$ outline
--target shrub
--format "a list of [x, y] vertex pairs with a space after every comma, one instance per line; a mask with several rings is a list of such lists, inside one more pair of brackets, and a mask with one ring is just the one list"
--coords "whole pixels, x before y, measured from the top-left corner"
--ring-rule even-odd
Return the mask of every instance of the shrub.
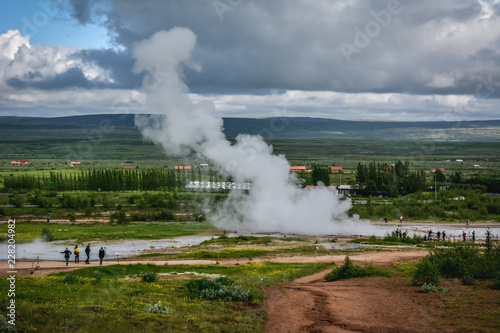
[[16, 332], [15, 327], [8, 323], [8, 319], [3, 315], [0, 315], [0, 332], [10, 333], [12, 332]]
[[432, 261], [430, 256], [427, 256], [421, 260], [418, 264], [412, 280], [413, 284], [417, 285], [430, 284], [435, 285], [439, 285], [440, 279], [440, 272], [437, 265]]
[[436, 265], [442, 276], [449, 278], [459, 278], [463, 276], [477, 276], [478, 272], [478, 264], [483, 260], [479, 254], [479, 250], [470, 243], [461, 244], [447, 248], [436, 248], [431, 255], [433, 261]]
[[475, 278], [471, 276], [463, 276], [461, 280], [463, 285], [474, 286], [478, 285], [479, 284]]
[[170, 309], [165, 306], [162, 305], [160, 300], [157, 303], [153, 305], [151, 304], [146, 304], [144, 307], [144, 311], [148, 313], [156, 313], [170, 315], [173, 313]]
[[156, 282], [158, 279], [158, 274], [154, 272], [147, 272], [145, 273], [141, 273], [141, 278], [143, 282], [152, 283]]
[[221, 285], [229, 286], [234, 284], [234, 280], [230, 280], [225, 276], [214, 279], [210, 279], [192, 280], [187, 283], [186, 287], [190, 296], [195, 298], [199, 296], [202, 290], [207, 289], [219, 289]]
[[238, 285], [234, 285], [234, 280], [230, 280], [225, 276], [214, 279], [191, 280], [185, 285], [191, 298], [205, 298], [210, 300], [237, 301], [249, 301], [253, 299], [250, 291]]
[[493, 281], [492, 286], [491, 284], [490, 288], [496, 290], [500, 290], [500, 271], [498, 272], [497, 273], [495, 279]]
[[53, 240], [54, 238], [53, 234], [51, 232], [48, 228], [43, 228], [42, 230], [42, 234], [41, 236], [42, 240], [48, 242]]
[[234, 286], [221, 285], [219, 289], [203, 289], [200, 293], [200, 298], [204, 298], [208, 299], [213, 300], [219, 299], [225, 301], [248, 301], [252, 300], [252, 296], [249, 290], [242, 287], [238, 285]]
[[387, 277], [390, 275], [384, 271], [374, 267], [373, 265], [362, 266], [354, 265], [347, 255], [345, 259], [344, 265], [341, 266], [333, 270], [329, 273], [324, 276], [327, 281], [334, 281], [346, 279], [367, 277], [378, 276], [383, 276]]
[[426, 293], [444, 293], [448, 292], [448, 289], [444, 287], [437, 285], [429, 284], [425, 283], [420, 287], [419, 292]]

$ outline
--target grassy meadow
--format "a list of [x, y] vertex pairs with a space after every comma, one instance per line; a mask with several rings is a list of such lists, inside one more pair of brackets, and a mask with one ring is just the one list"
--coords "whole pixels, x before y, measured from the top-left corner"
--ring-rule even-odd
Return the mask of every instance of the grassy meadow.
[[[207, 332], [264, 332], [265, 304], [263, 288], [277, 282], [284, 282], [333, 267], [334, 264], [288, 264], [256, 263], [236, 266], [207, 265], [183, 266], [128, 265], [120, 265], [94, 268], [84, 268], [68, 273], [60, 273], [45, 277], [21, 277], [16, 280], [18, 314], [16, 327], [21, 331], [62, 332], [74, 331], [81, 332], [188, 332], [196, 331]], [[190, 297], [185, 283], [191, 279], [213, 279], [219, 276], [226, 276], [239, 286], [250, 292], [251, 301], [240, 302], [234, 301], [210, 300]], [[145, 308], [148, 304], [157, 304], [158, 301], [169, 310], [169, 314], [155, 313], [148, 312]], [[154, 282], [144, 282], [140, 276], [147, 272], [157, 273], [159, 278]], [[2, 309], [7, 307], [6, 295], [2, 295], [0, 302]], [[7, 279], [0, 279], [2, 290], [7, 289]]]

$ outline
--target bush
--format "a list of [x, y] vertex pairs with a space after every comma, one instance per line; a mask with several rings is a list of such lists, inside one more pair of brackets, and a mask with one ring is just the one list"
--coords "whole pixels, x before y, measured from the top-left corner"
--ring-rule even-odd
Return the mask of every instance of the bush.
[[417, 268], [414, 274], [412, 282], [416, 285], [430, 284], [433, 285], [439, 285], [440, 281], [440, 272], [437, 265], [432, 261], [430, 256], [426, 256], [417, 264]]
[[148, 272], [146, 273], [141, 273], [141, 278], [143, 282], [152, 283], [156, 282], [158, 279], [158, 274], [153, 272]]
[[48, 228], [43, 228], [41, 237], [43, 241], [49, 242], [53, 240], [54, 238], [53, 234], [51, 232]]
[[432, 261], [436, 264], [438, 269], [443, 277], [452, 278], [460, 278], [463, 276], [476, 276], [481, 275], [478, 269], [479, 264], [482, 262], [482, 258], [479, 253], [479, 249], [468, 243], [464, 244], [460, 243], [461, 244], [447, 248], [436, 248], [431, 255]]
[[329, 273], [324, 276], [327, 281], [334, 281], [346, 279], [367, 277], [378, 276], [382, 276], [389, 277], [388, 273], [384, 271], [374, 267], [373, 265], [368, 265], [364, 267], [359, 266], [352, 263], [348, 256], [345, 256], [345, 264], [333, 270]]
[[3, 315], [0, 315], [0, 332], [10, 333], [16, 331], [14, 326], [8, 323], [8, 319]]
[[419, 292], [426, 293], [444, 293], [448, 292], [448, 289], [444, 287], [437, 285], [430, 284], [424, 283], [419, 290]]
[[224, 276], [216, 279], [212, 279], [192, 280], [187, 283], [186, 286], [189, 296], [195, 298], [205, 298], [210, 300], [237, 301], [249, 301], [253, 299], [250, 291], [238, 285], [234, 285], [234, 280], [230, 280]]
[[465, 285], [471, 286], [475, 286], [479, 284], [475, 278], [471, 276], [463, 276], [461, 280], [462, 280], [462, 284]]
[[210, 300], [214, 300], [219, 299], [225, 301], [248, 301], [252, 300], [252, 296], [249, 290], [242, 287], [238, 285], [234, 286], [233, 285], [229, 286], [223, 285], [216, 289], [203, 289], [200, 293], [200, 298], [205, 298]]
[[156, 313], [170, 315], [172, 314], [172, 311], [168, 308], [162, 305], [160, 300], [157, 303], [153, 305], [151, 304], [146, 304], [144, 307], [144, 311], [148, 313]]

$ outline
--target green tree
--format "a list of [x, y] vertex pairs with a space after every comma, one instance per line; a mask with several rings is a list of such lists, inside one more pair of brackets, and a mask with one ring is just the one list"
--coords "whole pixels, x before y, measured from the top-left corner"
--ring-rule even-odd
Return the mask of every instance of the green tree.
[[325, 186], [329, 186], [331, 185], [330, 176], [330, 169], [326, 167], [316, 166], [313, 168], [312, 175], [312, 179], [313, 185], [317, 185], [319, 183], [317, 182], [322, 182]]

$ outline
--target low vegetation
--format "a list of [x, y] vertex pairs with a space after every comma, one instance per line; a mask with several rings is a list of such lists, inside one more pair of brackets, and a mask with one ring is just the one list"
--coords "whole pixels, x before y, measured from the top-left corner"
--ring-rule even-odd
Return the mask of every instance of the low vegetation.
[[344, 265], [334, 269], [329, 273], [324, 276], [327, 281], [335, 281], [348, 279], [369, 277], [378, 276], [390, 277], [390, 274], [387, 272], [370, 264], [364, 266], [354, 265], [348, 256], [346, 255]]
[[[101, 332], [110, 331], [185, 332], [199, 331], [204, 332], [262, 332], [264, 319], [264, 299], [263, 288], [277, 282], [287, 281], [330, 268], [332, 264], [290, 264], [257, 263], [235, 266], [212, 265], [178, 266], [132, 265], [118, 265], [102, 267], [85, 267], [67, 275], [78, 276], [79, 283], [65, 283], [66, 272], [44, 277], [17, 277], [16, 282], [16, 307], [21, 310], [17, 311], [16, 328], [20, 331], [31, 331], [62, 332], [73, 331], [84, 332], [88, 331]], [[157, 274], [158, 280], [146, 283], [142, 282], [141, 272]], [[9, 301], [5, 292], [0, 299], [0, 306], [5, 309]], [[5, 279], [0, 279], [0, 288], [7, 291], [9, 282]], [[207, 276], [215, 274], [223, 278], [208, 283]], [[191, 272], [179, 279], [175, 273], [182, 274], [187, 271]]]
[[461, 279], [462, 283], [466, 285], [475, 285], [477, 279], [488, 280], [493, 280], [493, 288], [497, 287], [497, 282], [500, 276], [500, 242], [488, 230], [486, 240], [483, 249], [480, 250], [477, 246], [473, 246], [469, 243], [457, 243], [450, 247], [436, 248], [427, 256], [418, 263], [416, 270], [413, 276], [413, 283], [418, 285], [427, 284], [439, 285], [441, 278], [456, 278]]

